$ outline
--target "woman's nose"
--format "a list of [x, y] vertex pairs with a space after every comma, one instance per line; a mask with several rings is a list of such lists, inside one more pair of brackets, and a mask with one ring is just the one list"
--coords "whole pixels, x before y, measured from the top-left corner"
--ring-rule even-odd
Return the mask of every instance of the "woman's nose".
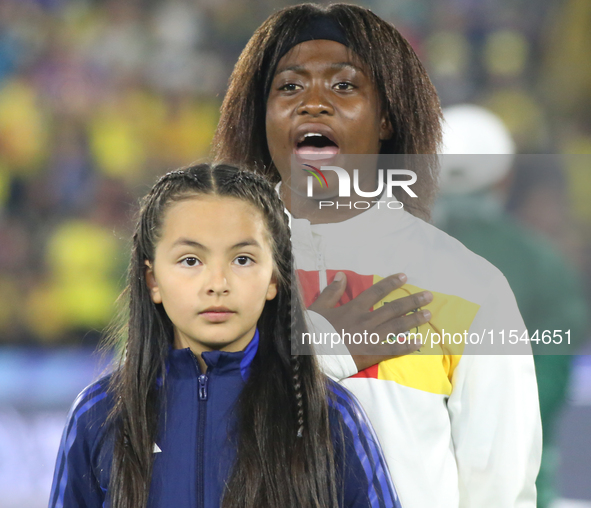
[[324, 85], [319, 84], [317, 85], [312, 85], [307, 88], [302, 95], [302, 99], [297, 111], [301, 115], [308, 114], [312, 116], [319, 116], [323, 114], [328, 115], [334, 115], [334, 109], [332, 103], [324, 86]]

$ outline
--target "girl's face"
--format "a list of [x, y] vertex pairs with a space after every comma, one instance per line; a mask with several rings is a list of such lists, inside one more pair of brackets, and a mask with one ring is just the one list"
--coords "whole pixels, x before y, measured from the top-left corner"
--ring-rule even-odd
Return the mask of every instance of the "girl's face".
[[[297, 155], [305, 159], [305, 155], [312, 155], [319, 165], [329, 165], [331, 159], [340, 154], [379, 154], [381, 140], [391, 138], [392, 130], [385, 116], [381, 114], [378, 95], [367, 68], [352, 51], [338, 42], [327, 40], [312, 40], [297, 45], [279, 61], [267, 102], [266, 123], [267, 143], [273, 160], [283, 180], [289, 182], [291, 170], [291, 155]], [[302, 180], [308, 175], [301, 171]]]
[[274, 298], [277, 292], [272, 253], [263, 216], [253, 205], [237, 198], [202, 195], [179, 201], [169, 206], [165, 214], [159, 241], [156, 246], [153, 265], [147, 262], [146, 280], [154, 303], [161, 303], [174, 326], [175, 348], [190, 348], [196, 353], [210, 350], [241, 351], [254, 336], [256, 325], [266, 301]]

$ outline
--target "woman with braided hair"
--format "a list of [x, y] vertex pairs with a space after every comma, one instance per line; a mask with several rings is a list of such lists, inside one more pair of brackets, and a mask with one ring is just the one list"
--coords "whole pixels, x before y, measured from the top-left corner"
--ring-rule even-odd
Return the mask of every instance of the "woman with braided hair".
[[204, 164], [165, 174], [143, 200], [134, 236], [127, 288], [128, 314], [120, 335], [122, 356], [115, 371], [84, 390], [74, 403], [65, 428], [55, 471], [49, 507], [123, 508], [170, 507], [278, 508], [399, 507], [398, 500], [372, 429], [351, 394], [320, 374], [313, 355], [291, 356], [291, 330], [305, 331], [304, 312], [296, 292], [292, 292], [292, 258], [288, 220], [275, 189], [262, 177], [225, 165], [211, 166]]

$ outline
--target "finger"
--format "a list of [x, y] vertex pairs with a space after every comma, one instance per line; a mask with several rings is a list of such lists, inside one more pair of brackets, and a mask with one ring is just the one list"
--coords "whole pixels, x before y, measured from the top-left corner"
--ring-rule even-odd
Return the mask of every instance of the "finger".
[[434, 296], [428, 291], [424, 291], [419, 293], [414, 294], [385, 303], [383, 306], [373, 311], [372, 315], [368, 321], [376, 326], [391, 319], [403, 316], [432, 302]]
[[384, 298], [393, 291], [397, 289], [406, 283], [407, 279], [405, 274], [400, 273], [385, 278], [364, 291], [350, 302], [346, 305], [360, 305], [365, 310], [369, 309], [378, 302]]
[[424, 309], [420, 311], [400, 317], [394, 318], [376, 328], [376, 331], [382, 340], [386, 340], [389, 334], [397, 335], [403, 333], [413, 331], [420, 326], [428, 322], [431, 317], [431, 311]]
[[[364, 341], [359, 344], [349, 343], [347, 346], [352, 355], [377, 355], [398, 356], [411, 353], [420, 349], [422, 342], [422, 335], [418, 333], [407, 338], [405, 338], [401, 335], [412, 330], [425, 323], [431, 318], [431, 312], [425, 309], [411, 315], [396, 318], [374, 330], [379, 336], [379, 340], [373, 339], [373, 333], [368, 341]], [[402, 337], [398, 341], [399, 334]]]
[[[395, 336], [393, 339], [380, 341], [378, 344], [361, 344], [357, 345], [351, 344], [347, 344], [348, 349], [353, 356], [357, 356], [356, 365], [360, 365], [367, 364], [363, 367], [365, 368], [379, 362], [397, 356], [401, 356], [413, 353], [421, 348], [422, 344], [419, 338], [406, 339], [402, 336], [400, 341]], [[367, 356], [369, 361], [363, 361], [360, 356]]]
[[344, 293], [347, 285], [347, 280], [346, 275], [342, 272], [337, 272], [333, 280], [320, 294], [316, 300], [308, 309], [312, 310], [330, 309], [335, 307]]
[[405, 340], [402, 342], [396, 341], [392, 343], [386, 342], [388, 343], [379, 346], [382, 351], [387, 351], [387, 353], [396, 356], [402, 356], [406, 355], [411, 354], [419, 350], [422, 346], [421, 340]]

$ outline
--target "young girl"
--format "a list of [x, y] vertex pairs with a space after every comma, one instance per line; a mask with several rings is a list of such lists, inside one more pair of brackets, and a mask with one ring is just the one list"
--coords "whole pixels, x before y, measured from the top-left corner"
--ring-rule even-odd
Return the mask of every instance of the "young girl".
[[[394, 27], [362, 7], [340, 4], [323, 7], [307, 4], [287, 8], [270, 16], [254, 34], [236, 64], [222, 108], [214, 145], [217, 156], [262, 170], [276, 183], [290, 213], [295, 260], [311, 322], [319, 333], [383, 333], [405, 331], [417, 326], [424, 339], [442, 330], [449, 334], [497, 334], [526, 330], [508, 284], [500, 271], [427, 223], [437, 178], [435, 155], [441, 135], [439, 103], [436, 92], [412, 48]], [[403, 505], [407, 508], [458, 508], [535, 507], [535, 484], [541, 452], [541, 432], [534, 366], [531, 356], [461, 354], [462, 350], [424, 348], [419, 352], [395, 357], [350, 355], [323, 357], [323, 368], [359, 396], [376, 429]], [[367, 210], [347, 208], [319, 212], [319, 200], [301, 191], [306, 171], [292, 172], [291, 158], [314, 155], [328, 166], [335, 157], [351, 154], [426, 154], [415, 171], [418, 179], [412, 188], [419, 198], [411, 198], [401, 189], [389, 200], [403, 202], [404, 209], [373, 206]], [[363, 177], [376, 188], [378, 166], [362, 167]], [[335, 192], [337, 182], [329, 180], [324, 192]], [[410, 310], [423, 309], [405, 317]]]
[[226, 166], [201, 165], [165, 174], [144, 199], [134, 236], [127, 291], [129, 307], [124, 354], [116, 371], [84, 390], [71, 408], [59, 451], [49, 507], [129, 508], [158, 507], [389, 507], [400, 506], [371, 429], [348, 393], [319, 374], [313, 356], [291, 356], [290, 330], [304, 331], [304, 315], [297, 293], [293, 293], [289, 226], [278, 196], [264, 178]]

